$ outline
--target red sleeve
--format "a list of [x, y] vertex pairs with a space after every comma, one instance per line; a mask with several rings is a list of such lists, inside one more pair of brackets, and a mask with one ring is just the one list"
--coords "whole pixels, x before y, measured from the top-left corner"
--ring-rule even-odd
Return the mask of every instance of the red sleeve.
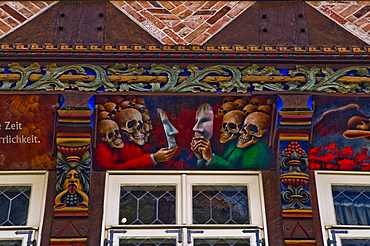
[[151, 158], [149, 153], [144, 154], [141, 149], [133, 144], [127, 144], [121, 149], [114, 149], [108, 146], [102, 142], [98, 142], [96, 150], [96, 162], [99, 170], [118, 169], [154, 169], [155, 166]]

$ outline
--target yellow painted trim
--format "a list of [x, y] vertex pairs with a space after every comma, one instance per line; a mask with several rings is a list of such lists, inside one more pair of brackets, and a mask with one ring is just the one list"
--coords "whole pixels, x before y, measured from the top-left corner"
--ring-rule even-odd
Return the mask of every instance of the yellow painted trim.
[[57, 238], [59, 239], [53, 238], [52, 239], [51, 237], [50, 242], [87, 242], [87, 238], [73, 238], [63, 239]]
[[303, 210], [297, 209], [293, 209], [291, 210], [283, 210], [283, 213], [312, 213], [312, 210]]
[[92, 111], [90, 110], [58, 110], [58, 113], [61, 114], [92, 114]]
[[62, 208], [54, 208], [54, 211], [57, 212], [75, 212], [88, 211], [88, 208], [72, 207], [66, 207]]
[[286, 136], [280, 136], [279, 139], [282, 140], [297, 140], [308, 141], [309, 139], [308, 135], [307, 137], [302, 137]]
[[56, 142], [58, 143], [56, 144], [63, 143], [74, 142], [78, 142], [89, 143], [90, 142], [90, 138], [57, 138]]
[[287, 244], [291, 244], [306, 243], [306, 244], [309, 243], [316, 244], [316, 240], [285, 240], [285, 243]]
[[313, 115], [313, 111], [280, 111], [279, 114], [282, 115]]
[[85, 120], [81, 119], [59, 119], [58, 122], [71, 122], [86, 123], [90, 123], [90, 119]]
[[290, 122], [292, 121], [286, 122], [283, 121], [279, 124], [284, 125], [310, 125], [311, 123], [311, 121], [297, 122]]

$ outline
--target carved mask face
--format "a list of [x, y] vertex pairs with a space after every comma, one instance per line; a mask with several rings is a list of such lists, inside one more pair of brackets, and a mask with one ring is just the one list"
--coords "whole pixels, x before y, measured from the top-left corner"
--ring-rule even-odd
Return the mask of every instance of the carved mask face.
[[221, 130], [220, 141], [221, 143], [225, 143], [238, 137], [240, 129], [242, 125], [245, 118], [245, 116], [243, 112], [238, 110], [234, 110], [225, 114], [224, 118], [223, 116], [223, 121]]
[[193, 128], [195, 138], [197, 136], [202, 136], [209, 140], [212, 137], [213, 133], [213, 126], [214, 116], [212, 108], [210, 104], [206, 103], [199, 106], [196, 113], [196, 118], [195, 116], [196, 123], [194, 127]]
[[68, 190], [70, 194], [74, 194], [76, 190], [76, 189], [81, 190], [83, 189], [83, 187], [80, 181], [80, 177], [78, 172], [74, 169], [72, 169], [66, 174], [64, 183], [63, 184], [62, 188], [64, 189], [68, 189]]
[[132, 108], [128, 108], [121, 111], [116, 115], [115, 120], [117, 123], [120, 129], [121, 133], [125, 135], [129, 141], [135, 142], [136, 144], [140, 145], [144, 145], [145, 143], [144, 137], [145, 137], [143, 130], [143, 121], [141, 113], [137, 110]]
[[123, 148], [124, 146], [123, 142], [122, 141], [120, 132], [117, 123], [112, 120], [106, 119], [107, 120], [103, 120], [98, 123], [98, 130], [101, 137], [101, 140], [113, 148]]
[[245, 148], [258, 142], [259, 140], [268, 129], [270, 124], [270, 118], [267, 114], [260, 112], [254, 112], [250, 114], [245, 118], [244, 124], [240, 131], [240, 135], [238, 140], [237, 147], [241, 148]]
[[167, 116], [163, 110], [159, 108], [158, 107], [157, 111], [161, 119], [165, 134], [167, 139], [168, 147], [170, 149], [171, 149], [177, 146], [176, 140], [173, 136], [179, 133], [177, 129], [170, 123]]

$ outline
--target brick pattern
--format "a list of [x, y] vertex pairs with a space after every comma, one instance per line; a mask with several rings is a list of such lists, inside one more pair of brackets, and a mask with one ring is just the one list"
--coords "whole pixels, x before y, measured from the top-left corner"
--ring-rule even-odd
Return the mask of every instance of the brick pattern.
[[341, 26], [365, 42], [370, 44], [370, 1], [308, 1], [308, 3], [319, 11], [333, 20]]
[[4, 36], [20, 27], [43, 12], [54, 4], [59, 1], [0, 1], [0, 38], [4, 37]]
[[254, 1], [112, 1], [113, 4], [125, 14], [133, 20], [140, 26], [156, 38], [163, 44], [201, 45], [218, 32], [254, 3]]

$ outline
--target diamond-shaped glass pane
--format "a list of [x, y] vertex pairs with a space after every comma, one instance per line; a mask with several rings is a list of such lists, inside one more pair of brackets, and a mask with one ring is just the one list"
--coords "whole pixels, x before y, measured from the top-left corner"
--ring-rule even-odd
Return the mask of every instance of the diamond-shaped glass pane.
[[0, 186], [0, 226], [15, 226], [26, 225], [28, 212], [29, 200], [30, 198], [31, 186]]
[[0, 240], [0, 246], [20, 246], [22, 245], [22, 241], [20, 240]]
[[240, 238], [236, 239], [228, 238], [196, 238], [198, 239], [194, 239], [194, 246], [215, 246], [213, 245], [222, 246], [232, 246], [236, 245], [241, 246], [249, 246], [250, 244], [250, 240], [247, 238]]
[[205, 186], [193, 186], [193, 224], [250, 224], [247, 190], [247, 186], [218, 186], [209, 185]]
[[341, 245], [344, 246], [370, 246], [370, 238], [366, 239], [367, 238], [363, 239], [342, 239], [341, 241]]
[[121, 186], [120, 207], [119, 218], [120, 224], [172, 224], [176, 223], [176, 186]]
[[119, 245], [121, 246], [125, 245], [130, 246], [138, 246], [136, 245], [145, 246], [152, 246], [156, 245], [167, 246], [175, 246], [176, 244], [176, 240], [171, 238], [143, 238], [137, 239], [133, 238], [130, 238], [126, 239], [120, 239], [119, 241]]
[[370, 225], [370, 186], [358, 186], [336, 185], [332, 185], [332, 192], [335, 211], [336, 219], [338, 225]]

